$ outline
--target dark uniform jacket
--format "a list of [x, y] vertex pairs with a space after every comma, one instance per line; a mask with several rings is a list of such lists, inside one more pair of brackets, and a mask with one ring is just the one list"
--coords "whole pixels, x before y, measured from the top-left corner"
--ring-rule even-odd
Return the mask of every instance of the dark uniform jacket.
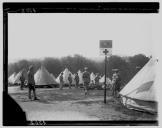
[[90, 73], [86, 71], [84, 72], [83, 73], [83, 81], [89, 83], [90, 81]]
[[70, 76], [68, 76], [68, 79], [69, 83], [72, 83], [72, 77]]
[[61, 74], [59, 78], [60, 79], [60, 83], [63, 83], [63, 76]]
[[76, 83], [79, 83], [79, 76], [77, 75], [76, 74], [75, 79]]
[[34, 72], [28, 71], [27, 76], [28, 74], [28, 84], [35, 85], [34, 74]]
[[98, 75], [95, 79], [95, 84], [98, 84], [99, 83], [99, 79], [100, 79]]
[[21, 83], [24, 83], [25, 79], [26, 78], [22, 75], [21, 74], [20, 79]]

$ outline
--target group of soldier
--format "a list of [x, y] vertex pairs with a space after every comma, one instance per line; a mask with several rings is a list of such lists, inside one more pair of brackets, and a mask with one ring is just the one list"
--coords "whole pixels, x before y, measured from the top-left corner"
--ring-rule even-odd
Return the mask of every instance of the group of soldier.
[[[99, 85], [99, 81], [101, 77], [100, 77], [98, 73], [97, 73], [95, 78], [93, 82], [92, 80], [92, 83], [91, 82], [90, 75], [89, 71], [88, 73], [88, 68], [86, 67], [85, 66], [84, 70], [82, 78], [83, 78], [83, 86], [85, 94], [86, 96], [88, 93], [88, 89], [89, 91], [90, 82], [91, 84]], [[120, 91], [121, 83], [121, 79], [119, 74], [119, 70], [116, 69], [114, 72], [114, 73], [112, 77], [112, 83], [111, 81], [113, 95], [116, 96], [117, 96], [119, 91]], [[62, 72], [59, 78], [60, 82], [60, 89], [62, 90], [64, 85], [63, 72]], [[77, 72], [75, 75], [74, 81], [75, 79], [75, 87], [78, 88], [79, 86], [79, 77]], [[72, 83], [72, 77], [70, 73], [68, 77], [69, 84], [69, 88], [71, 89]]]
[[[32, 64], [29, 68], [28, 72], [27, 73], [27, 78], [28, 78], [27, 82], [29, 83], [27, 83], [29, 90], [29, 94], [28, 92], [29, 96], [28, 94], [29, 99], [32, 99], [31, 94], [31, 93], [33, 90], [34, 100], [38, 100], [37, 96], [36, 95], [35, 87], [34, 72]], [[115, 70], [117, 71], [114, 71], [114, 73], [112, 77], [112, 83], [111, 81], [113, 96], [117, 97], [119, 90], [120, 92], [121, 80], [119, 73], [119, 70]], [[90, 82], [91, 82], [90, 75], [89, 71], [88, 73], [88, 68], [86, 67], [85, 66], [84, 70], [82, 78], [83, 78], [83, 86], [85, 94], [86, 95], [88, 94]], [[59, 78], [60, 82], [60, 87], [59, 85], [60, 90], [62, 90], [64, 86], [63, 72], [62, 72]], [[79, 76], [77, 72], [75, 75], [74, 81], [75, 79], [75, 87], [78, 88], [79, 86]], [[22, 72], [22, 75], [20, 77], [21, 84], [20, 89], [24, 90], [23, 89], [24, 83], [25, 82], [25, 78]], [[68, 77], [69, 85], [70, 90], [72, 86], [72, 77], [70, 73]], [[100, 77], [99, 74], [97, 74], [94, 81], [95, 81], [95, 85], [99, 85], [99, 81]]]

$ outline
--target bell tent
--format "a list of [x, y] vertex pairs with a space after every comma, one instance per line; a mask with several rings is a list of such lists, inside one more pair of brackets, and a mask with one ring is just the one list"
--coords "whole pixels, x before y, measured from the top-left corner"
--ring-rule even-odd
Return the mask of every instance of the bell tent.
[[77, 71], [79, 78], [79, 84], [83, 84], [83, 80], [82, 76], [83, 78], [83, 74], [79, 69], [78, 72]]
[[[74, 84], [74, 75], [67, 69], [69, 68], [65, 68], [63, 72], [63, 78], [64, 84], [69, 84], [68, 77], [70, 73], [72, 77], [72, 84]], [[61, 72], [56, 79], [57, 83], [60, 83], [60, 79], [59, 79], [62, 72]]]
[[90, 75], [90, 83], [95, 83], [95, 77], [96, 77], [94, 73], [92, 72]]
[[[99, 79], [99, 83], [102, 84], [104, 84], [105, 80], [105, 75]], [[107, 76], [106, 81], [107, 84], [111, 84], [111, 81]]]
[[151, 58], [147, 64], [135, 75], [125, 87], [121, 90], [119, 94], [121, 95], [122, 102], [127, 108], [132, 109], [143, 111], [151, 112], [152, 113], [156, 113], [157, 111], [157, 101], [155, 95], [155, 89], [156, 85], [154, 84], [155, 82], [155, 74], [157, 62], [158, 61], [152, 58]]
[[46, 69], [44, 66], [41, 66], [40, 70], [39, 68], [38, 70], [34, 75], [35, 84], [38, 85], [52, 85], [57, 83], [53, 80], [53, 79], [50, 74]]
[[51, 73], [50, 75], [53, 80], [55, 83], [56, 84], [57, 84], [55, 76]]
[[27, 71], [24, 69], [22, 70], [18, 73], [17, 74], [15, 77], [14, 82], [14, 84], [20, 84], [21, 82], [20, 83], [20, 78], [22, 74], [22, 72], [25, 78], [26, 81], [27, 79]]
[[14, 72], [13, 74], [9, 76], [8, 81], [8, 83], [13, 84], [14, 84], [16, 73]]

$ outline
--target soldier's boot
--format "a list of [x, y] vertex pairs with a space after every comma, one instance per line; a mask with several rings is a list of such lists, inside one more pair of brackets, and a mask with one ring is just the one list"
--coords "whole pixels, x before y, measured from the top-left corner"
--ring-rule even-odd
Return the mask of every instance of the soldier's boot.
[[29, 90], [28, 98], [31, 100], [31, 90]]
[[37, 96], [36, 95], [35, 91], [33, 91], [34, 96], [34, 100], [38, 100]]

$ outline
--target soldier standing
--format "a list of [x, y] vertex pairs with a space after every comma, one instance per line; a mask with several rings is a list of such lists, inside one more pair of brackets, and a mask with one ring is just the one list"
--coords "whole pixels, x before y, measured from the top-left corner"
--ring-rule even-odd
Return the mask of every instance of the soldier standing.
[[121, 79], [119, 74], [119, 70], [116, 69], [112, 77], [113, 90], [113, 94], [116, 98], [118, 94], [118, 93], [120, 90], [121, 83]]
[[22, 72], [21, 76], [20, 77], [20, 81], [21, 83], [20, 88], [22, 91], [24, 86], [25, 80], [24, 73]]
[[97, 72], [95, 79], [95, 85], [98, 86], [99, 86], [99, 80], [100, 78], [98, 73]]
[[28, 76], [28, 80], [29, 94], [29, 99], [31, 99], [31, 91], [33, 91], [34, 99], [34, 100], [38, 100], [36, 96], [35, 88], [35, 84], [34, 75], [33, 67], [32, 64], [29, 68], [29, 70], [27, 74]]
[[71, 89], [72, 81], [72, 77], [70, 73], [68, 77], [69, 85], [69, 89]]
[[64, 81], [63, 80], [63, 72], [62, 72], [59, 78], [60, 80], [60, 90], [64, 89], [63, 88]]
[[75, 83], [76, 81], [75, 87], [78, 88], [79, 84], [79, 78], [78, 73], [76, 73], [75, 78]]
[[87, 67], [83, 68], [86, 70], [83, 72], [83, 77], [84, 87], [85, 95], [89, 94], [88, 93], [88, 86], [90, 82], [90, 74], [87, 70], [88, 68]]

